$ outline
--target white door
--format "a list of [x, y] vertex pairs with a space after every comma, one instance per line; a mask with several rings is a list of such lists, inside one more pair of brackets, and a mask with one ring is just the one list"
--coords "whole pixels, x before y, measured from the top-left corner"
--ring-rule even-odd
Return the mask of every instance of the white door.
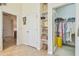
[[2, 23], [3, 25], [2, 18], [2, 10], [0, 8], [0, 50], [4, 49], [3, 48], [3, 43], [2, 34], [3, 27]]
[[26, 28], [27, 41], [27, 44], [33, 47], [37, 47], [38, 43], [39, 44], [38, 40], [39, 42], [38, 37], [38, 21], [36, 20], [38, 20], [36, 16], [36, 13], [34, 13], [28, 16], [27, 17], [27, 22], [26, 26], [27, 30]]
[[31, 15], [28, 15], [27, 17], [27, 21], [26, 30], [26, 34], [27, 38], [26, 39], [28, 45], [33, 46], [33, 34], [32, 36], [33, 32], [33, 29], [32, 24], [33, 26], [32, 21]]
[[32, 27], [33, 33], [32, 31], [33, 39], [32, 40], [33, 44], [31, 44], [35, 47], [38, 47], [40, 43], [39, 44], [40, 39], [40, 35], [39, 31], [40, 33], [39, 22], [40, 24], [39, 19], [39, 17], [35, 12], [32, 16], [32, 25], [33, 23]]

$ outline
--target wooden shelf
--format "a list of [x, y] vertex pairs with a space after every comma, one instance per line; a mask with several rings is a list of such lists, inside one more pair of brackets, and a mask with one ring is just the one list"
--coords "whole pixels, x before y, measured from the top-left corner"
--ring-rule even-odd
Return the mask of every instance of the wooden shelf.
[[48, 44], [48, 40], [46, 39], [42, 39], [42, 43], [47, 44]]
[[41, 12], [40, 16], [41, 14], [40, 20], [41, 18], [41, 46], [42, 48], [46, 48], [48, 44], [48, 5], [46, 3], [45, 6], [42, 2], [41, 4], [41, 10], [40, 14]]

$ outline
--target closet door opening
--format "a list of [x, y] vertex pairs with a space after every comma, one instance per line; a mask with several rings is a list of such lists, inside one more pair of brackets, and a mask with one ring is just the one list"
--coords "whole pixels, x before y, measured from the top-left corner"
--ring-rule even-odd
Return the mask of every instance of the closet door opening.
[[[55, 28], [54, 35], [55, 33], [54, 38], [55, 36], [54, 43], [55, 41], [54, 48], [55, 46], [54, 55], [64, 56], [62, 55], [67, 56], [65, 55], [70, 56], [74, 56], [75, 54], [75, 13], [76, 9], [75, 11], [76, 7], [75, 9], [75, 4], [71, 3], [72, 4], [68, 4], [52, 9], [55, 10], [56, 14], [53, 20], [54, 20]], [[52, 23], [52, 25], [53, 25], [53, 24]]]

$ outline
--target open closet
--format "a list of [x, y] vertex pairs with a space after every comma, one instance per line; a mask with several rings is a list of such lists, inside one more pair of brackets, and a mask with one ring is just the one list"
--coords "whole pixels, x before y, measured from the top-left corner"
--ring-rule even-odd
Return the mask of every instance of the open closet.
[[55, 27], [55, 33], [54, 31], [55, 37], [55, 45], [56, 49], [54, 51], [54, 55], [60, 55], [58, 56], [62, 55], [66, 56], [65, 55], [71, 56], [69, 55], [75, 55], [75, 4], [71, 3], [72, 4], [67, 4], [53, 9], [56, 11], [56, 16], [54, 17]]

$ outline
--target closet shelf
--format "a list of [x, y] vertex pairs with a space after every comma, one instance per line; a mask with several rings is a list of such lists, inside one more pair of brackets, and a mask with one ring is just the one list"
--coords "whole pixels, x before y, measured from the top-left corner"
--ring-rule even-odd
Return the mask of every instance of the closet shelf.
[[46, 26], [42, 26], [42, 28], [49, 28]]
[[41, 15], [47, 15], [49, 13], [47, 11], [43, 11], [42, 13], [41, 11]]
[[48, 40], [46, 39], [42, 39], [42, 43], [44, 44], [48, 44]]

